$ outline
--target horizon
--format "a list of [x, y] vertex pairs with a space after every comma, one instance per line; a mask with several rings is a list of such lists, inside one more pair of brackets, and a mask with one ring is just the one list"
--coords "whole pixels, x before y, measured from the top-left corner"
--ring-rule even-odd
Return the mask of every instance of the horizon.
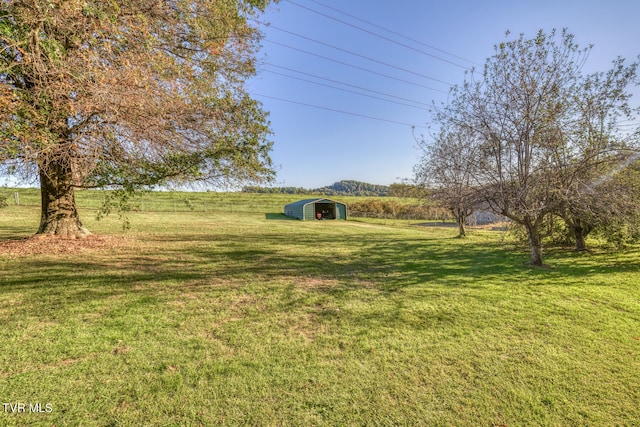
[[[272, 185], [246, 184], [239, 188], [225, 190], [220, 188], [215, 189], [211, 188], [196, 190], [191, 190], [184, 188], [178, 188], [162, 187], [146, 189], [144, 191], [155, 191], [168, 192], [173, 191], [196, 192], [242, 192], [244, 188], [248, 187], [267, 188], [296, 188], [311, 191], [319, 190], [325, 188], [329, 188], [334, 185], [343, 182], [355, 182], [368, 185], [387, 187], [396, 184], [405, 184], [400, 182], [395, 182], [388, 184], [378, 184], [355, 179], [341, 179], [330, 184], [312, 188], [293, 185], [279, 186], [281, 185]], [[35, 185], [24, 185], [20, 184], [10, 185], [6, 182], [0, 184], [0, 189], [5, 189], [9, 190], [14, 189], [27, 189], [40, 190], [40, 187]], [[98, 191], [106, 191], [110, 189], [106, 188], [87, 188], [77, 187], [77, 191], [93, 190]]]

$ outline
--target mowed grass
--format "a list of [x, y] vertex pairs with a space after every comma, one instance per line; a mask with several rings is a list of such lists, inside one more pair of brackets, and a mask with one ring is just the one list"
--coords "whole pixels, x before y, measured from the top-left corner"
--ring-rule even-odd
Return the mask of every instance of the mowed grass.
[[[640, 425], [640, 255], [637, 247], [620, 253], [602, 251], [586, 254], [557, 251], [546, 252], [549, 270], [528, 268], [526, 248], [512, 244], [499, 232], [474, 230], [467, 239], [455, 239], [456, 229], [326, 221], [306, 222], [290, 220], [272, 213], [130, 213], [132, 229], [124, 234], [116, 217], [96, 222], [91, 212], [80, 212], [92, 232], [117, 236], [112, 246], [49, 254], [0, 255], [0, 401], [27, 404], [24, 413], [0, 406], [0, 425], [84, 426], [347, 425], [501, 426]], [[0, 210], [0, 240], [28, 237], [37, 227], [38, 208], [14, 206]], [[29, 404], [41, 403], [42, 413], [29, 413]]]

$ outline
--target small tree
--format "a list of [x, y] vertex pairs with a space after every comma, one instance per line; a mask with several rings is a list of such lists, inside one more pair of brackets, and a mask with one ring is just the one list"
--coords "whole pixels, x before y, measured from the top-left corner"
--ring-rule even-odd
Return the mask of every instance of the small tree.
[[423, 155], [420, 162], [414, 169], [417, 182], [430, 189], [430, 197], [444, 207], [450, 210], [458, 225], [459, 233], [458, 237], [466, 237], [466, 231], [465, 227], [467, 219], [473, 212], [480, 200], [480, 195], [474, 183], [477, 153], [473, 152], [477, 149], [477, 145], [473, 144], [467, 129], [452, 124], [450, 128], [443, 128], [431, 145], [423, 137], [418, 143], [423, 151]]
[[[450, 103], [435, 111], [436, 122], [444, 129], [464, 129], [468, 143], [474, 146], [473, 153], [477, 155], [473, 176], [482, 197], [495, 211], [525, 228], [531, 253], [530, 265], [543, 266], [541, 228], [547, 216], [560, 211], [571, 197], [571, 193], [580, 194], [581, 188], [577, 179], [591, 174], [594, 165], [616, 158], [616, 145], [607, 143], [616, 140], [614, 127], [599, 129], [598, 137], [586, 140], [582, 137], [580, 120], [586, 117], [581, 111], [592, 109], [605, 117], [621, 106], [619, 93], [607, 90], [613, 87], [624, 87], [634, 79], [637, 62], [625, 67], [621, 59], [614, 63], [614, 68], [621, 70], [610, 73], [612, 84], [601, 86], [606, 90], [597, 90], [601, 103], [590, 102], [597, 98], [586, 96], [587, 88], [593, 87], [597, 77], [582, 78], [581, 70], [590, 50], [575, 45], [572, 35], [565, 30], [558, 36], [554, 30], [549, 35], [541, 31], [532, 39], [520, 38], [495, 46], [496, 54], [487, 60], [481, 80], [476, 80], [474, 74], [461, 86], [453, 89]], [[629, 140], [626, 146], [636, 144], [638, 140]], [[587, 146], [591, 151], [579, 153]]]
[[254, 60], [259, 35], [250, 18], [265, 9], [268, 0], [110, 1], [62, 0], [22, 0], [0, 2], [0, 164], [6, 172], [39, 178], [42, 198], [42, 212], [39, 233], [81, 237], [88, 233], [79, 220], [73, 190], [80, 188], [114, 187], [128, 190], [175, 181], [199, 180], [218, 183], [233, 180], [265, 180], [272, 176], [269, 151], [267, 114], [244, 91], [244, 81], [254, 73]]

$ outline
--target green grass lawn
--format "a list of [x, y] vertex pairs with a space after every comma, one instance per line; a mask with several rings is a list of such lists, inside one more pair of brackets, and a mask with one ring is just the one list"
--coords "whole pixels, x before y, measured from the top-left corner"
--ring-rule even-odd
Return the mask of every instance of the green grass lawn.
[[[548, 270], [527, 268], [527, 248], [512, 244], [499, 232], [474, 230], [467, 239], [455, 239], [457, 229], [331, 221], [301, 222], [257, 210], [253, 212], [133, 212], [129, 217], [133, 228], [124, 234], [116, 217], [96, 222], [91, 211], [80, 212], [86, 225], [95, 233], [116, 236], [92, 247], [72, 240], [52, 245], [56, 253], [8, 253], [0, 255], [0, 399], [3, 404], [25, 403], [25, 411], [11, 412], [16, 406], [0, 406], [0, 426], [86, 426], [345, 425], [504, 426], [640, 426], [640, 255], [637, 247], [618, 253], [602, 251], [586, 254], [547, 250]], [[13, 206], [0, 210], [0, 242], [30, 236], [37, 227], [39, 211], [33, 206]], [[41, 403], [42, 413], [29, 413], [29, 404]]]

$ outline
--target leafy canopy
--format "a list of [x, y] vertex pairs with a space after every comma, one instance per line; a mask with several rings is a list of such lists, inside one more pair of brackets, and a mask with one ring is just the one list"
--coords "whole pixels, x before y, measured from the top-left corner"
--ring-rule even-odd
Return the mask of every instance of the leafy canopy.
[[0, 1], [0, 163], [3, 171], [29, 177], [52, 168], [69, 167], [73, 170], [73, 185], [77, 187], [101, 187], [109, 185], [132, 187], [157, 184], [168, 180], [206, 180], [216, 182], [232, 180], [263, 180], [272, 178], [268, 120], [259, 103], [249, 97], [244, 89], [245, 80], [255, 73], [254, 60], [260, 34], [250, 20], [267, 6], [267, 0], [135, 0], [113, 1], [61, 0]]

